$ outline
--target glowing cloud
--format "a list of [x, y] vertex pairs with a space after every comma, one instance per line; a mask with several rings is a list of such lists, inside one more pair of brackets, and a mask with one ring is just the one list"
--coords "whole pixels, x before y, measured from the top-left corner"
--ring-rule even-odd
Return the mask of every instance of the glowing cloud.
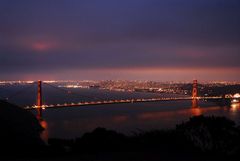
[[47, 51], [52, 50], [57, 48], [57, 47], [56, 43], [48, 42], [34, 42], [31, 46], [32, 49], [37, 51], [41, 51], [39, 52], [43, 51]]

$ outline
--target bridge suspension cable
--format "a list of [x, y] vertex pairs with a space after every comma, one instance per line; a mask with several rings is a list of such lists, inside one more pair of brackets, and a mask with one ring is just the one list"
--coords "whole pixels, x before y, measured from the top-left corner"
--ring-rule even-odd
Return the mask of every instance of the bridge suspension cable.
[[24, 88], [4, 98], [4, 99], [8, 100], [17, 96], [25, 92], [29, 89], [33, 87], [35, 84], [35, 82], [32, 83], [28, 85], [31, 85], [29, 86]]
[[48, 83], [44, 82], [43, 83], [51, 87], [63, 92], [69, 95], [73, 95], [79, 97], [83, 97], [97, 100], [101, 100], [102, 98], [94, 96], [93, 97], [81, 94], [68, 90], [67, 90], [63, 88], [58, 87]]

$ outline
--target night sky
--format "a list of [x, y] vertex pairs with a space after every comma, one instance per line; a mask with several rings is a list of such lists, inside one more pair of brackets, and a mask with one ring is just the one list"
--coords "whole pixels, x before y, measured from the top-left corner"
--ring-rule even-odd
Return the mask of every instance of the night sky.
[[72, 79], [76, 80], [89, 79], [99, 80], [106, 79], [129, 79], [166, 81], [167, 80], [190, 80], [194, 79], [205, 80], [221, 80], [240, 81], [240, 0], [234, 0], [0, 0], [0, 80], [49, 80], [56, 79], [67, 80]]

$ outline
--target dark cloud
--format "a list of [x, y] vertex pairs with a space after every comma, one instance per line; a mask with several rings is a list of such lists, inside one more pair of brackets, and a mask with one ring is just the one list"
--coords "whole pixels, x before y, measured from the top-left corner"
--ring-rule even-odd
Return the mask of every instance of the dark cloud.
[[153, 68], [169, 68], [173, 67], [186, 68], [240, 68], [239, 62], [240, 42], [240, 23], [239, 19], [240, 15], [240, 1], [236, 0], [180, 0], [166, 0], [162, 1], [156, 0], [101, 0], [103, 1], [95, 0], [40, 0], [1, 0], [0, 5], [0, 64], [1, 72], [7, 75], [7, 73], [23, 73], [56, 71], [66, 70], [112, 68], [140, 68], [144, 67]]

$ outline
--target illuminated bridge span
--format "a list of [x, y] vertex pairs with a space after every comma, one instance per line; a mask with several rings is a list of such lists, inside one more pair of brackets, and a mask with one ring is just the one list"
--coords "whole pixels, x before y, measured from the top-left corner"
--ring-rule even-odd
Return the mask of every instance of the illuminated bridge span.
[[197, 80], [194, 80], [193, 84], [193, 88], [192, 97], [181, 97], [159, 98], [146, 98], [128, 99], [112, 100], [108, 100], [88, 101], [76, 103], [72, 103], [56, 104], [46, 105], [48, 104], [43, 104], [42, 97], [42, 81], [38, 81], [38, 86], [37, 101], [37, 105], [25, 107], [25, 109], [37, 109], [38, 112], [37, 117], [40, 118], [42, 117], [42, 110], [46, 108], [54, 108], [73, 107], [86, 106], [103, 105], [114, 104], [133, 103], [150, 102], [169, 101], [175, 101], [188, 100], [192, 100], [193, 107], [198, 107], [197, 100], [211, 100], [222, 99], [222, 97], [198, 97], [197, 82]]
[[[38, 88], [37, 89], [37, 101], [36, 105], [24, 107], [26, 109], [36, 109], [37, 111], [37, 117], [40, 118], [42, 117], [42, 110], [46, 108], [56, 108], [84, 106], [104, 105], [115, 104], [133, 103], [150, 102], [171, 101], [192, 100], [192, 107], [199, 107], [198, 104], [198, 100], [215, 100], [222, 99], [224, 98], [219, 96], [215, 97], [198, 97], [198, 84], [197, 80], [193, 80], [192, 96], [190, 97], [173, 97], [165, 98], [167, 97], [147, 98], [143, 98], [125, 99], [105, 100], [102, 98], [93, 97], [85, 96], [78, 94], [75, 93], [75, 95], [82, 97], [86, 97], [90, 98], [95, 101], [86, 101], [75, 103], [54, 104], [44, 104], [43, 102], [42, 85], [43, 83], [68, 94], [74, 94], [72, 91], [65, 90], [65, 89], [54, 86], [45, 82], [39, 81], [37, 83]], [[236, 95], [238, 96], [232, 96], [226, 97], [226, 99], [230, 99], [233, 101], [238, 102], [240, 97], [240, 95]], [[19, 94], [22, 92], [18, 93], [20, 92], [16, 93]], [[13, 95], [14, 96], [17, 94]]]
[[116, 104], [133, 103], [150, 102], [168, 101], [173, 101], [190, 100], [196, 99], [199, 100], [211, 100], [222, 99], [222, 97], [195, 97], [197, 98], [189, 97], [172, 97], [170, 98], [151, 98], [133, 99], [128, 99], [114, 100], [96, 101], [83, 102], [75, 103], [69, 103], [59, 104], [45, 105], [37, 106], [39, 105], [29, 106], [25, 107], [25, 109], [34, 109], [43, 108], [41, 109], [50, 108], [61, 108], [66, 107], [83, 106], [88, 106], [99, 105]]

